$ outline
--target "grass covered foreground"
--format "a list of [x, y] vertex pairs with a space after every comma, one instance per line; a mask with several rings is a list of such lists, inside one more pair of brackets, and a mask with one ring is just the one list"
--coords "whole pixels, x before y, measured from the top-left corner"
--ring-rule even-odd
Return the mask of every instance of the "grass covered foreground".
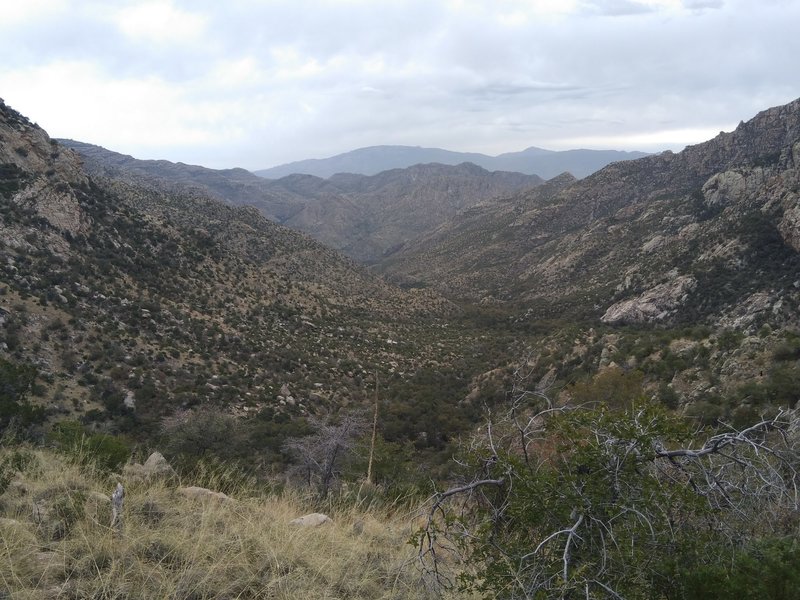
[[222, 471], [199, 473], [202, 485], [227, 491], [231, 499], [189, 497], [180, 486], [197, 483], [174, 479], [125, 482], [124, 517], [120, 530], [112, 529], [109, 496], [118, 479], [46, 449], [19, 447], [1, 449], [0, 506], [0, 597], [19, 599], [82, 598], [165, 598], [196, 599], [227, 598], [325, 599], [427, 598], [428, 592], [415, 565], [416, 551], [408, 542], [415, 524], [413, 509], [373, 501], [330, 500], [331, 522], [316, 528], [288, 524], [293, 519], [316, 509], [295, 493], [261, 493], [253, 486]]

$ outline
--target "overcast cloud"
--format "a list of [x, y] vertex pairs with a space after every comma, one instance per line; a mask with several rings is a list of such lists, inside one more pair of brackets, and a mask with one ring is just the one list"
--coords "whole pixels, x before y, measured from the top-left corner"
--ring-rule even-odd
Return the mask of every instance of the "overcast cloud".
[[94, 143], [141, 158], [163, 158], [217, 168], [237, 166], [256, 169], [305, 158], [323, 157], [368, 145], [405, 144], [498, 154], [534, 145], [550, 149], [601, 148], [654, 151], [703, 141], [768, 107], [800, 97], [796, 62], [800, 52], [800, 0], [251, 0], [22, 0], [4, 4], [0, 30], [0, 97], [56, 136]]

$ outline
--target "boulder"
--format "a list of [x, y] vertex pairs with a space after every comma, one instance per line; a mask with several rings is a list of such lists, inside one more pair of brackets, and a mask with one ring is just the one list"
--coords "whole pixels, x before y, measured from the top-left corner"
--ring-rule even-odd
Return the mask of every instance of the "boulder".
[[785, 243], [796, 251], [800, 253], [800, 201], [796, 205], [785, 210], [778, 227], [780, 233]]
[[320, 513], [311, 513], [292, 520], [288, 523], [291, 525], [306, 527], [317, 527], [327, 523], [332, 523], [332, 520], [327, 515]]
[[166, 479], [176, 475], [174, 470], [160, 452], [153, 452], [143, 464], [133, 463], [125, 466], [123, 471], [124, 477], [130, 481], [146, 481], [156, 479]]
[[737, 171], [726, 171], [712, 176], [704, 185], [702, 189], [705, 204], [709, 207], [726, 206], [731, 203], [739, 201], [743, 198], [747, 188], [745, 176]]
[[191, 486], [187, 487], [181, 487], [177, 489], [178, 493], [192, 500], [207, 501], [211, 501], [221, 503], [231, 502], [234, 500], [222, 492], [213, 491], [209, 489], [195, 486]]

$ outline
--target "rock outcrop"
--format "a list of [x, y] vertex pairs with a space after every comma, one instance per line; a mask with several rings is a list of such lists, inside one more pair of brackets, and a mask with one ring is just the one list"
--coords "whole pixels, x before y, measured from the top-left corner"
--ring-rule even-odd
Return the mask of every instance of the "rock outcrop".
[[[790, 290], [800, 266], [800, 99], [786, 105], [768, 109], [731, 131], [677, 153], [669, 152], [610, 165], [584, 179], [553, 188], [545, 184], [526, 193], [466, 210], [448, 223], [384, 260], [381, 266], [388, 277], [409, 285], [428, 285], [453, 296], [477, 302], [528, 305], [531, 318], [599, 318], [608, 323], [670, 322], [682, 319], [716, 318], [752, 294], [772, 288]], [[695, 279], [699, 293], [689, 295], [685, 310], [676, 310], [692, 287], [688, 279], [665, 283], [674, 269]]]
[[783, 215], [779, 224], [778, 228], [786, 244], [793, 248], [795, 251], [800, 252], [800, 196], [795, 199], [794, 205], [784, 211]]
[[685, 302], [689, 293], [696, 288], [696, 280], [690, 276], [678, 276], [672, 280], [654, 287], [635, 298], [618, 302], [609, 307], [601, 318], [603, 322], [611, 324], [620, 323], [632, 324], [637, 323], [646, 323], [656, 321], [663, 321], [677, 310], [679, 306]]

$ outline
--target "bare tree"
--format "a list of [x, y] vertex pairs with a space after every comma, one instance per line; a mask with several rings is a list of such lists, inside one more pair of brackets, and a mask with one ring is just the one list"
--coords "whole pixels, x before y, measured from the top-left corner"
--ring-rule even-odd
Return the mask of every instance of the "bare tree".
[[435, 585], [449, 587], [455, 582], [443, 566], [452, 559], [462, 561], [461, 579], [470, 587], [503, 598], [563, 597], [578, 594], [584, 597], [648, 596], [655, 587], [674, 585], [663, 575], [664, 565], [678, 555], [682, 561], [712, 561], [727, 549], [739, 547], [758, 536], [797, 531], [799, 508], [798, 480], [800, 421], [796, 410], [781, 410], [740, 431], [724, 424], [706, 437], [680, 417], [645, 400], [615, 411], [604, 406], [554, 407], [542, 390], [518, 386], [506, 412], [490, 415], [485, 426], [472, 440], [461, 465], [467, 479], [432, 496], [425, 524], [417, 538], [420, 565]]
[[283, 447], [295, 460], [309, 486], [317, 485], [321, 498], [326, 498], [342, 462], [353, 450], [359, 437], [366, 431], [366, 423], [363, 417], [355, 415], [345, 415], [335, 422], [326, 421], [317, 417], [310, 417], [308, 421], [314, 431], [311, 435], [289, 439]]

